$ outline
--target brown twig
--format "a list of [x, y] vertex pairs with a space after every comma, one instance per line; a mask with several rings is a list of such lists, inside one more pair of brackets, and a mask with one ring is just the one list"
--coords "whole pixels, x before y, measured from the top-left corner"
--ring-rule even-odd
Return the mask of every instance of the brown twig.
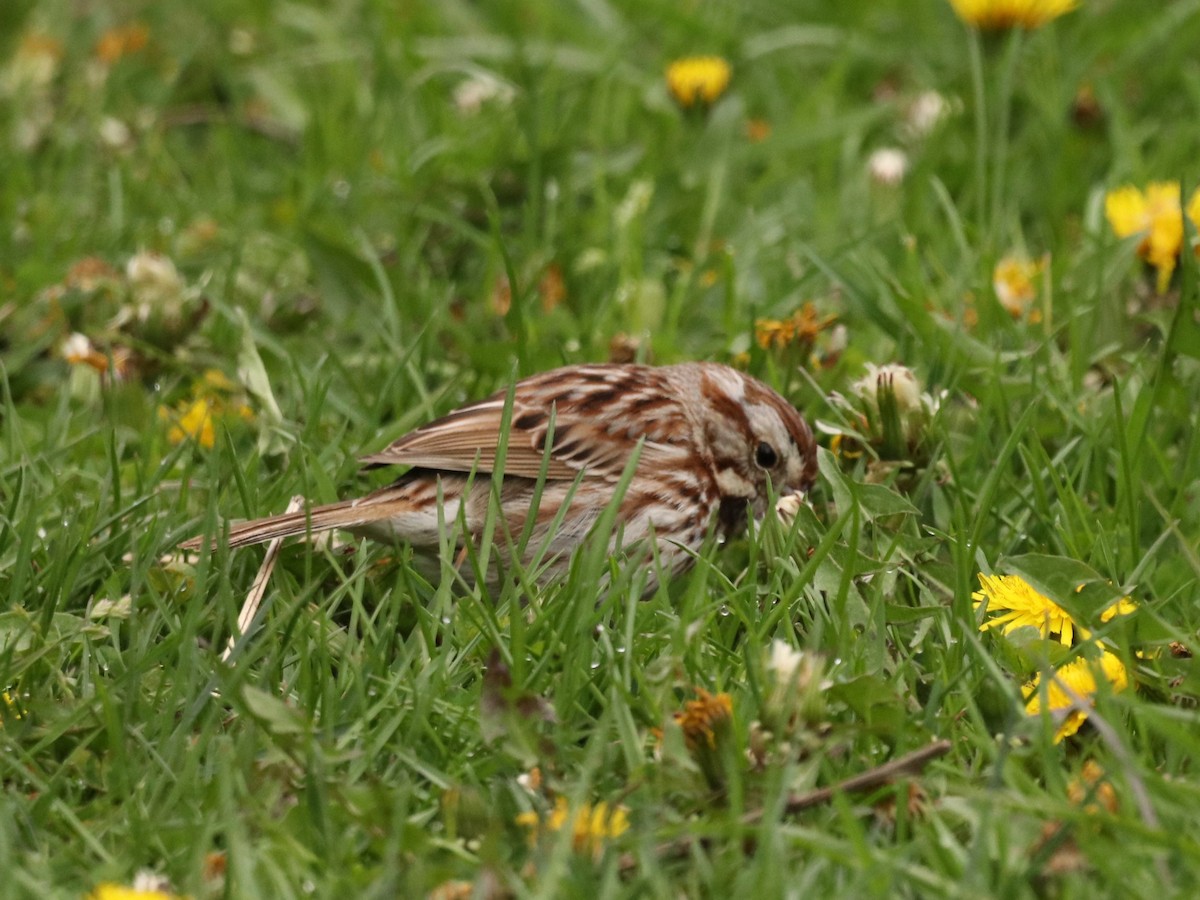
[[[860, 793], [880, 787], [898, 778], [919, 774], [929, 762], [949, 752], [952, 744], [947, 740], [939, 740], [882, 765], [846, 779], [836, 785], [790, 796], [784, 805], [783, 815], [791, 815], [830, 802], [836, 793]], [[753, 825], [760, 821], [765, 812], [762, 808], [746, 813], [741, 820], [744, 825]]]
[[[792, 815], [829, 802], [839, 793], [861, 793], [885, 785], [898, 778], [919, 774], [929, 762], [948, 753], [952, 746], [949, 740], [937, 740], [926, 746], [874, 768], [846, 779], [833, 786], [789, 796], [783, 807], [782, 815]], [[687, 836], [658, 845], [653, 853], [661, 860], [685, 856], [699, 839]], [[638, 858], [632, 854], [623, 854], [618, 866], [622, 874], [628, 874], [638, 868]], [[752, 826], [761, 821], [766, 811], [761, 808], [744, 813], [740, 821], [743, 826]]]

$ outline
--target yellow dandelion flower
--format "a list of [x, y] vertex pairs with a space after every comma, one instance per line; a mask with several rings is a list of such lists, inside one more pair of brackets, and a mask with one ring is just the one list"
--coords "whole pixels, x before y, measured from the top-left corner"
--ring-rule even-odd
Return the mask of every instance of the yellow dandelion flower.
[[764, 318], [755, 321], [755, 340], [762, 349], [767, 350], [773, 347], [783, 348], [790, 344], [794, 336], [794, 331], [787, 320], [770, 319]]
[[1127, 185], [1106, 193], [1105, 201], [1105, 213], [1111, 227], [1118, 238], [1125, 238], [1148, 228], [1150, 222], [1146, 198], [1141, 189], [1131, 185]]
[[8, 690], [0, 692], [0, 722], [5, 718], [10, 718], [15, 720], [19, 720], [23, 718], [22, 712], [17, 700], [15, 700]]
[[1026, 713], [1030, 716], [1040, 715], [1044, 710], [1051, 714], [1059, 724], [1054, 739], [1055, 743], [1077, 732], [1087, 717], [1087, 710], [1077, 708], [1075, 696], [1086, 701], [1096, 696], [1101, 682], [1107, 683], [1113, 693], [1124, 691], [1130, 684], [1128, 672], [1118, 656], [1100, 647], [1099, 659], [1079, 659], [1055, 669], [1044, 687], [1040, 673], [1025, 689], [1027, 698]]
[[109, 882], [99, 884], [87, 897], [86, 900], [185, 900], [172, 891], [169, 880], [159, 874], [149, 870], [136, 873], [132, 885], [127, 886]]
[[1111, 604], [1101, 612], [1100, 618], [1101, 622], [1106, 623], [1118, 616], [1122, 616], [1132, 614], [1138, 610], [1138, 604], [1127, 596]]
[[991, 576], [980, 573], [979, 578], [982, 590], [972, 594], [976, 610], [986, 601], [989, 614], [1001, 610], [1007, 611], [983, 622], [979, 627], [980, 632], [999, 627], [1005, 635], [1024, 626], [1038, 629], [1043, 638], [1058, 634], [1061, 644], [1071, 646], [1076, 626], [1069, 613], [1053, 601], [1043, 595], [1018, 575]]
[[1038, 293], [1036, 281], [1045, 268], [1046, 259], [1031, 261], [1018, 256], [1006, 256], [998, 262], [993, 272], [993, 286], [997, 299], [1007, 312], [1015, 319], [1022, 318], [1036, 298]]
[[732, 69], [727, 60], [714, 56], [699, 56], [680, 59], [670, 63], [666, 73], [666, 79], [669, 90], [679, 105], [686, 109], [697, 106], [706, 107], [711, 106], [725, 92], [731, 79]]
[[192, 439], [208, 450], [215, 445], [215, 432], [213, 422], [213, 403], [207, 398], [201, 397], [187, 404], [186, 409], [177, 417], [164, 407], [159, 407], [159, 416], [165, 420], [175, 420], [168, 433], [168, 440], [173, 444], [179, 444], [188, 439]]
[[89, 894], [87, 900], [170, 900], [172, 895], [159, 891], [144, 891], [113, 883], [101, 883]]
[[[1180, 205], [1180, 186], [1178, 182], [1152, 182], [1147, 185], [1144, 191], [1134, 186], [1124, 186], [1108, 193], [1105, 202], [1106, 216], [1115, 235], [1119, 238], [1142, 235], [1137, 251], [1139, 257], [1157, 270], [1157, 289], [1161, 293], [1167, 289], [1184, 242], [1183, 210]], [[1185, 212], [1196, 226], [1200, 228], [1200, 188], [1192, 195]]]
[[195, 393], [199, 394], [216, 392], [227, 393], [232, 393], [238, 390], [238, 386], [221, 370], [214, 368], [210, 368], [205, 370], [194, 389]]
[[1078, 6], [1078, 0], [950, 0], [950, 4], [959, 18], [968, 25], [982, 31], [1001, 31], [1019, 27], [1028, 30], [1036, 29], [1042, 25], [1069, 12]]
[[1187, 215], [1197, 229], [1200, 230], [1200, 186], [1193, 193], [1188, 203], [1186, 210]]
[[215, 445], [215, 428], [218, 421], [238, 420], [249, 423], [254, 417], [253, 411], [245, 401], [244, 395], [240, 395], [238, 385], [217, 369], [208, 369], [192, 387], [192, 399], [182, 403], [173, 410], [163, 406], [157, 411], [161, 420], [172, 423], [168, 433], [168, 439], [173, 445], [191, 439], [207, 450]]
[[611, 805], [604, 801], [594, 804], [583, 803], [577, 810], [572, 810], [568, 800], [561, 795], [555, 798], [555, 806], [543, 822], [536, 812], [529, 811], [519, 814], [515, 820], [517, 824], [530, 829], [530, 842], [536, 843], [542, 824], [552, 833], [569, 829], [572, 835], [572, 846], [578, 852], [596, 855], [602, 851], [606, 841], [618, 837], [629, 829], [628, 811], [620, 805]]
[[837, 433], [832, 438], [830, 444], [830, 450], [836, 457], [850, 461], [855, 460], [863, 456], [864, 451], [859, 441], [842, 433]]

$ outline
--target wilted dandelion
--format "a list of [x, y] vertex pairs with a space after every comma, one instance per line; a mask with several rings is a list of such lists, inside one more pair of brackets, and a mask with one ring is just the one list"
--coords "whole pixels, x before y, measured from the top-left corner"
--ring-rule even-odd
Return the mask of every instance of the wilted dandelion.
[[[1046, 265], [1046, 259], [1031, 261], [1016, 255], [1003, 257], [997, 264], [993, 272], [993, 287], [997, 298], [1002, 307], [1015, 319], [1023, 318], [1038, 294], [1036, 281], [1042, 274]], [[1040, 320], [1040, 312], [1034, 309], [1030, 314], [1030, 321], [1035, 322]]]
[[1075, 125], [1081, 128], [1091, 128], [1102, 122], [1105, 117], [1105, 111], [1101, 104], [1093, 86], [1089, 83], [1083, 83], [1078, 87], [1071, 103], [1070, 112], [1071, 118]]
[[167, 256], [147, 251], [140, 251], [128, 260], [125, 273], [135, 302], [147, 306], [163, 305], [178, 300], [184, 290], [184, 283], [174, 264]]
[[1078, 708], [1077, 700], [1090, 701], [1098, 692], [1100, 683], [1107, 683], [1108, 689], [1115, 693], [1123, 691], [1130, 685], [1128, 672], [1117, 655], [1101, 647], [1097, 659], [1081, 658], [1055, 669], [1045, 682], [1040, 674], [1026, 686], [1026, 711], [1029, 716], [1036, 716], [1045, 711], [1053, 716], [1057, 724], [1054, 740], [1056, 744], [1066, 737], [1076, 733], [1089, 714], [1087, 710]]
[[731, 748], [732, 736], [732, 700], [728, 693], [713, 694], [701, 688], [696, 688], [697, 699], [687, 702], [683, 710], [674, 714], [674, 720], [682, 731], [686, 747], [710, 786], [716, 790], [725, 784], [725, 757]]
[[880, 395], [885, 392], [890, 392], [898, 409], [902, 415], [919, 410], [922, 406], [920, 385], [914, 372], [906, 366], [895, 364], [879, 366], [868, 363], [867, 374], [852, 385], [852, 389], [877, 413], [880, 408]]
[[611, 805], [604, 801], [594, 804], [584, 803], [573, 811], [566, 797], [559, 795], [555, 800], [555, 807], [544, 820], [534, 811], [523, 812], [516, 817], [516, 824], [529, 829], [530, 843], [536, 843], [543, 828], [554, 833], [568, 828], [572, 835], [572, 846], [577, 852], [598, 855], [603, 851], [606, 842], [626, 832], [629, 827], [628, 812], [623, 806]]
[[939, 407], [941, 401], [924, 391], [914, 372], [906, 366], [895, 364], [879, 366], [868, 362], [866, 375], [852, 384], [851, 389], [861, 400], [861, 410], [855, 410], [856, 414], [865, 419], [869, 439], [883, 460], [900, 460], [913, 457], [918, 448], [923, 444], [928, 424]]
[[530, 770], [519, 775], [516, 780], [519, 786], [528, 793], [535, 796], [541, 789], [543, 780], [541, 770], [539, 766], [533, 766]]
[[786, 684], [790, 684], [795, 680], [804, 656], [801, 652], [793, 648], [783, 640], [775, 639], [772, 643], [768, 660], [766, 664], [767, 669], [772, 672], [778, 682]]
[[919, 138], [927, 135], [951, 112], [951, 105], [942, 94], [935, 90], [926, 90], [919, 94], [908, 106], [905, 116], [905, 125], [911, 136]]
[[228, 38], [228, 47], [230, 52], [236, 56], [246, 57], [252, 55], [258, 48], [258, 39], [254, 31], [246, 28], [238, 27], [230, 30]]
[[765, 689], [761, 715], [765, 724], [783, 740], [791, 739], [803, 728], [821, 718], [826, 712], [825, 692], [831, 685], [824, 677], [824, 665], [820, 656], [795, 650], [784, 641], [777, 639], [772, 642], [764, 667], [768, 676], [769, 687]]
[[[48, 134], [55, 120], [57, 101], [54, 86], [64, 52], [62, 44], [55, 38], [36, 32], [28, 32], [23, 37], [11, 57], [0, 70], [0, 100], [9, 101], [3, 105], [12, 112], [12, 136], [14, 145], [21, 151], [28, 152], [35, 150]], [[14, 235], [20, 235], [24, 229], [19, 224], [14, 230]]]
[[115, 286], [120, 280], [121, 274], [100, 257], [90, 256], [79, 259], [73, 263], [68, 271], [64, 282], [66, 287], [86, 293], [94, 292], [101, 289]]
[[133, 353], [126, 347], [113, 347], [108, 355], [97, 349], [86, 335], [76, 332], [69, 335], [60, 345], [59, 352], [65, 361], [74, 366], [85, 366], [104, 376], [110, 376], [121, 382], [130, 375], [134, 367]]
[[770, 135], [772, 131], [771, 125], [767, 120], [760, 118], [753, 118], [747, 120], [745, 124], [745, 133], [748, 140], [752, 143], [760, 143], [766, 140]]
[[71, 365], [86, 365], [100, 372], [104, 372], [107, 368], [107, 358], [95, 348], [89, 338], [84, 334], [76, 332], [69, 335], [60, 346], [60, 355]]
[[1078, 7], [1078, 0], [949, 0], [957, 16], [968, 25], [982, 31], [998, 31], [1016, 28], [1032, 30]]
[[669, 65], [666, 75], [668, 89], [679, 105], [686, 109], [711, 106], [726, 91], [731, 78], [732, 70], [727, 60], [714, 56], [699, 56], [679, 59]]
[[149, 40], [149, 30], [145, 25], [138, 23], [131, 23], [106, 30], [97, 41], [93, 54], [100, 62], [110, 65], [122, 58], [138, 52], [145, 48]]
[[904, 178], [909, 168], [909, 160], [907, 155], [902, 149], [889, 147], [875, 150], [868, 159], [867, 166], [868, 172], [873, 181], [881, 185], [890, 187], [898, 185]]
[[543, 312], [550, 312], [557, 308], [566, 297], [566, 285], [561, 265], [553, 261], [547, 266], [539, 280], [537, 288]]
[[0, 83], [7, 93], [15, 95], [45, 89], [54, 79], [64, 52], [61, 42], [46, 34], [38, 32], [27, 32], [22, 38], [3, 73]]
[[[427, 894], [425, 900], [469, 900], [476, 896], [474, 882], [458, 879], [452, 879], [437, 885]], [[491, 894], [484, 894], [485, 897], [491, 897]]]
[[132, 142], [133, 138], [132, 132], [128, 125], [120, 119], [110, 116], [105, 116], [100, 122], [97, 131], [100, 142], [111, 150], [120, 151], [128, 148]]
[[755, 321], [755, 342], [764, 350], [781, 349], [791, 346], [799, 346], [806, 351], [812, 348], [819, 334], [836, 321], [836, 315], [821, 315], [814, 304], [806, 302], [791, 315], [783, 319], [762, 318]]
[[509, 106], [517, 93], [512, 86], [496, 77], [478, 72], [460, 83], [454, 88], [453, 101], [458, 112], [464, 116], [472, 116], [478, 113], [486, 103], [494, 103], [500, 106]]
[[1023, 627], [1036, 628], [1045, 639], [1056, 634], [1063, 645], [1070, 647], [1077, 627], [1068, 612], [1049, 598], [1039, 592], [1019, 575], [994, 576], [979, 573], [981, 591], [971, 594], [977, 610], [986, 602], [989, 615], [1003, 611], [981, 623], [978, 630], [983, 631], [998, 627], [1004, 635]]
[[205, 216], [200, 216], [189, 223], [180, 233], [177, 243], [177, 250], [181, 257], [190, 257], [199, 255], [209, 249], [216, 241], [220, 235], [220, 226], [213, 218]]
[[619, 332], [610, 339], [608, 350], [608, 361], [615, 363], [630, 363], [638, 361], [644, 349], [644, 342], [641, 338], [627, 334], [623, 332]]
[[1096, 814], [1102, 809], [1114, 815], [1118, 807], [1118, 800], [1114, 789], [1101, 765], [1094, 760], [1089, 759], [1084, 764], [1078, 776], [1070, 781], [1067, 788], [1068, 799], [1073, 805], [1083, 808], [1087, 813]]
[[[1150, 182], [1144, 190], [1133, 186], [1124, 186], [1108, 193], [1105, 202], [1106, 216], [1115, 235], [1119, 238], [1142, 235], [1137, 251], [1139, 257], [1157, 270], [1157, 289], [1159, 293], [1165, 292], [1175, 269], [1184, 240], [1183, 211], [1180, 204], [1180, 184], [1176, 182]], [[1192, 195], [1187, 205], [1186, 213], [1196, 227], [1200, 228], [1200, 187]]]
[[689, 750], [701, 747], [716, 748], [718, 736], [728, 728], [732, 714], [732, 700], [728, 693], [712, 694], [702, 688], [697, 688], [697, 699], [686, 703], [683, 711], [674, 714], [675, 722], [681, 726]]

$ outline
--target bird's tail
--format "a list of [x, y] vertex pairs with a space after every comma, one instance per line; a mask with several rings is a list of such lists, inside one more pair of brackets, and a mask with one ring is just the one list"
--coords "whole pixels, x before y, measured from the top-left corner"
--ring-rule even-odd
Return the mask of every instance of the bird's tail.
[[[375, 498], [369, 497], [337, 502], [235, 524], [229, 528], [228, 547], [234, 549], [279, 538], [318, 533], [335, 529], [355, 529], [397, 514], [395, 498], [390, 503], [368, 502]], [[214, 547], [219, 541], [201, 535], [182, 543], [181, 549], [198, 550], [207, 544]]]

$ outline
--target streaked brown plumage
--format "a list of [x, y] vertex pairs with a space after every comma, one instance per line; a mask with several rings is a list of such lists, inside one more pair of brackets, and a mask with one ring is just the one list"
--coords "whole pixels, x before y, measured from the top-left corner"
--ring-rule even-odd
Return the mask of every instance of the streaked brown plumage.
[[[534, 375], [516, 383], [500, 498], [509, 534], [520, 536], [532, 511], [535, 517], [526, 557], [542, 550], [551, 575], [565, 567], [570, 551], [580, 543], [614, 497], [624, 468], [641, 442], [637, 466], [616, 514], [621, 546], [645, 545], [651, 533], [664, 571], [683, 571], [715, 523], [720, 534], [736, 533], [750, 516], [764, 514], [770, 481], [776, 494], [807, 491], [816, 477], [816, 449], [809, 426], [792, 406], [760, 381], [726, 366], [708, 362], [659, 367], [639, 365], [576, 365]], [[449, 529], [462, 517], [472, 538], [483, 529], [508, 392], [500, 392], [485, 400], [462, 408], [413, 431], [362, 461], [370, 465], [408, 465], [414, 467], [392, 484], [363, 497], [231, 526], [228, 542], [234, 548], [281, 537], [338, 528], [435, 552], [441, 544], [439, 520]], [[537, 510], [530, 509], [542, 467], [546, 475]], [[206, 540], [198, 536], [182, 546], [197, 550]], [[553, 420], [553, 441], [548, 457], [544, 446]], [[469, 472], [478, 473], [468, 491]], [[569, 504], [556, 526], [555, 521], [564, 504]]]

